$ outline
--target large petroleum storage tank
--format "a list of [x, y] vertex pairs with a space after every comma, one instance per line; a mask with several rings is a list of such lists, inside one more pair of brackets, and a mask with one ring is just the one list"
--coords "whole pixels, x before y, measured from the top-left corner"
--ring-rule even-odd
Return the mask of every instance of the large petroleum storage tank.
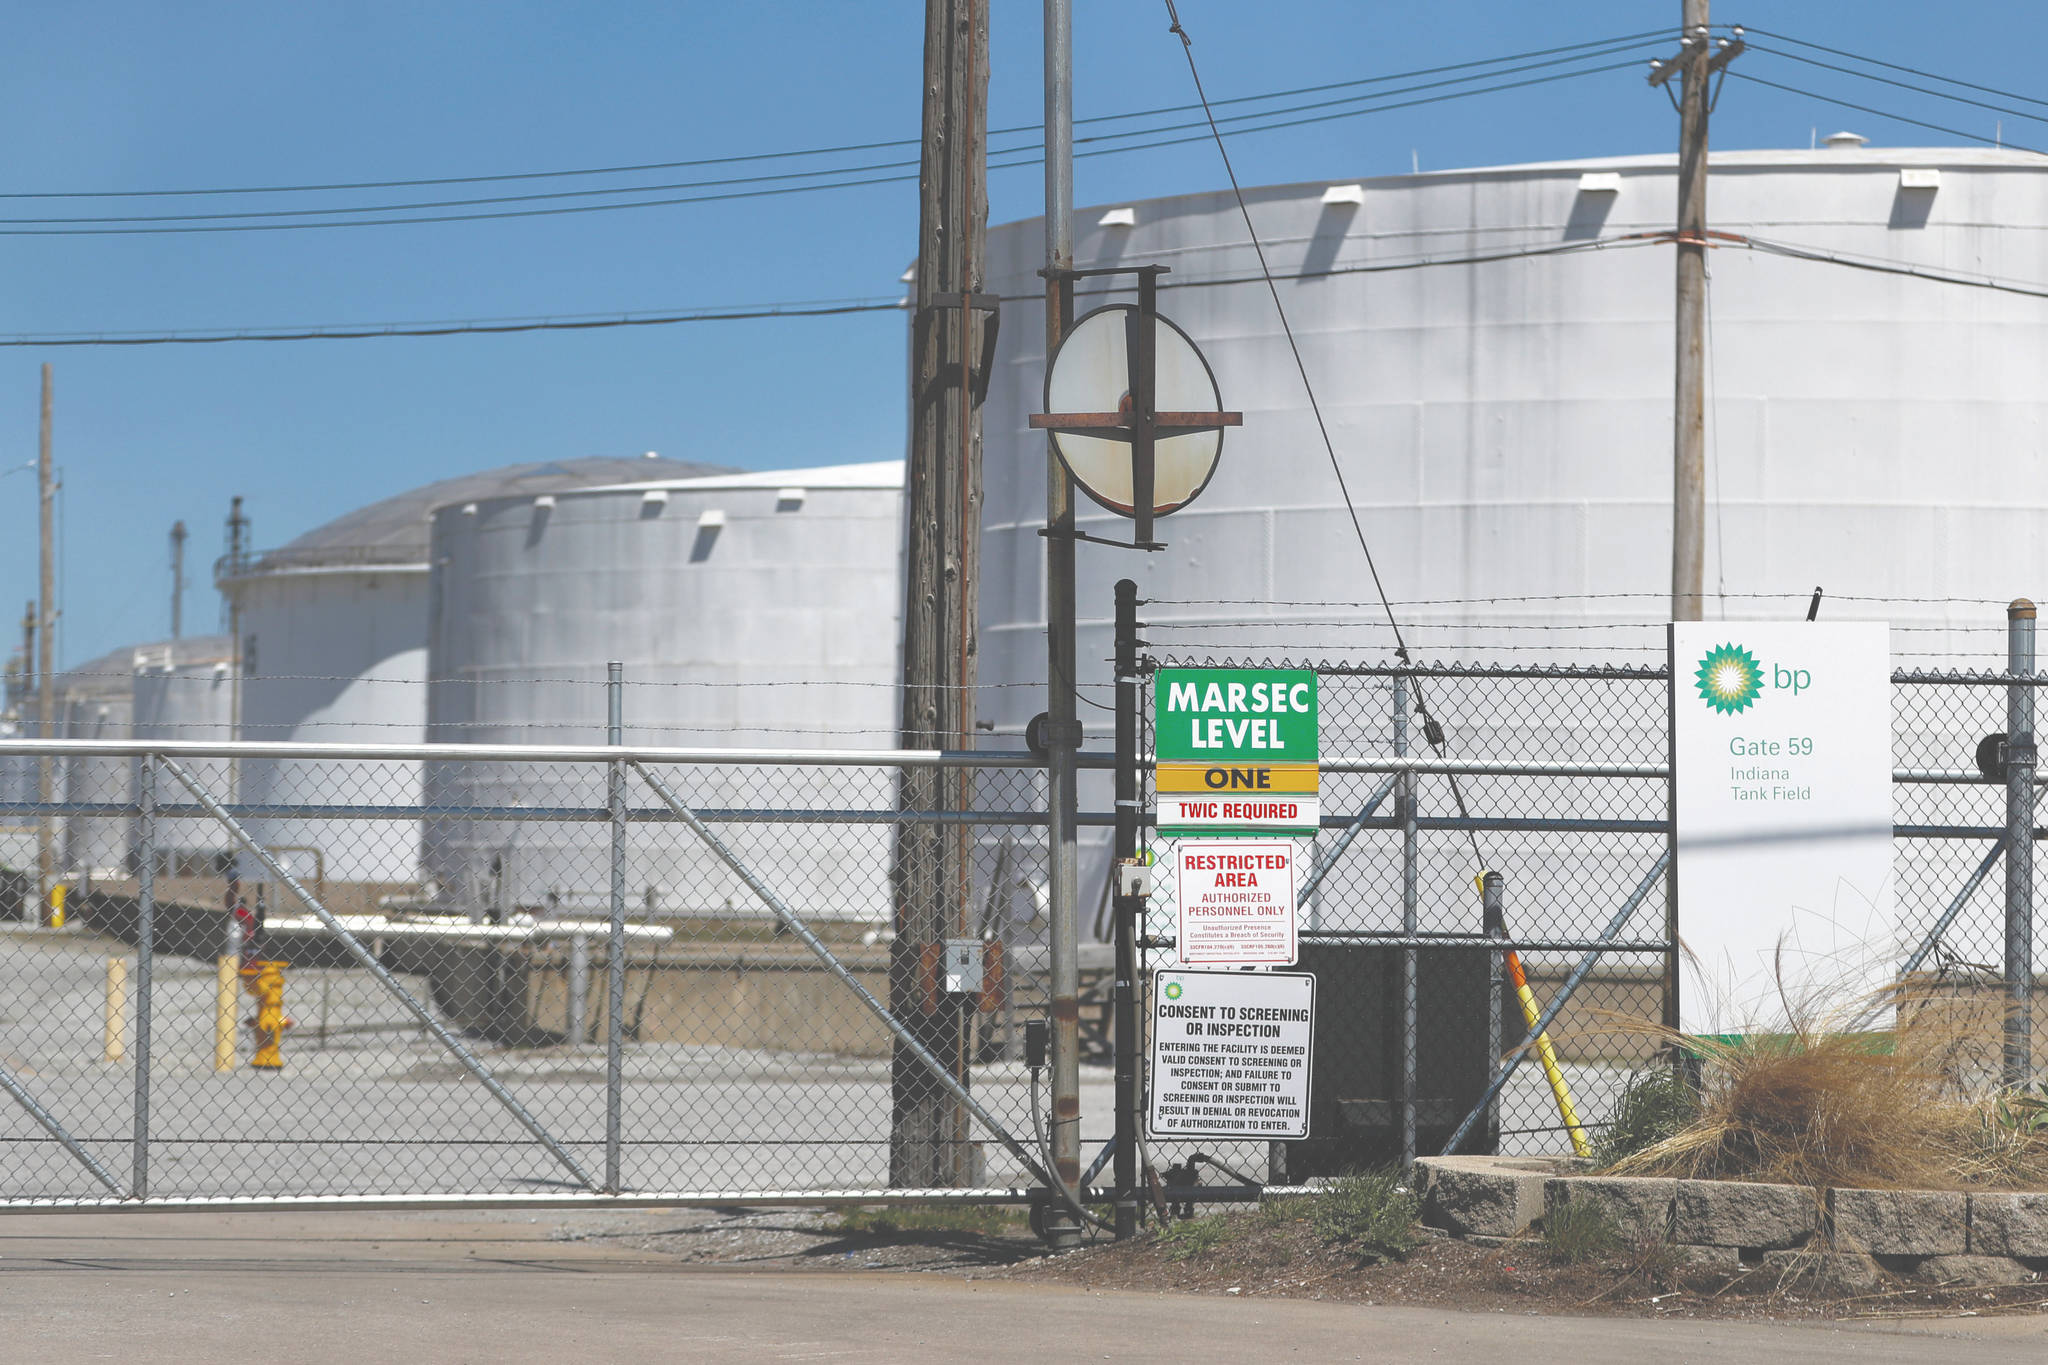
[[[233, 738], [233, 648], [229, 636], [208, 636], [171, 641], [135, 649], [131, 733], [139, 741], [221, 741]], [[160, 817], [156, 827], [157, 872], [170, 876], [210, 876], [223, 871], [223, 860], [233, 849], [233, 839], [217, 822], [204, 818]], [[231, 790], [232, 763], [220, 758], [189, 758], [180, 761], [209, 790], [224, 799]], [[175, 784], [159, 789], [159, 800], [167, 804], [190, 799]]]
[[[124, 740], [131, 736], [135, 648], [126, 646], [72, 668], [53, 679], [60, 736], [65, 739]], [[59, 822], [58, 867], [64, 874], [86, 878], [125, 876], [131, 818], [126, 814], [72, 814]], [[126, 757], [71, 757], [58, 761], [53, 791], [56, 800], [73, 805], [119, 805], [133, 800], [131, 763]]]
[[[903, 465], [891, 462], [622, 484], [553, 494], [482, 496], [443, 506], [434, 514], [430, 739], [436, 742], [604, 743], [608, 662], [623, 663], [624, 737], [628, 744], [791, 748], [892, 746], [896, 729]], [[470, 912], [587, 910], [605, 905], [609, 884], [602, 825], [450, 819], [428, 822], [423, 857], [444, 902]], [[888, 916], [886, 827], [759, 823], [720, 826], [738, 851], [814, 916], [876, 920]], [[887, 808], [894, 802], [894, 773], [872, 770], [706, 767], [666, 769], [685, 800], [708, 807]], [[759, 914], [752, 897], [677, 824], [634, 822], [627, 869], [636, 913]], [[603, 807], [604, 771], [591, 766], [434, 763], [427, 768], [430, 807]], [[633, 805], [656, 804], [635, 782]]]
[[[52, 680], [62, 739], [125, 741], [134, 738], [226, 738], [225, 727], [229, 641], [212, 635], [123, 647], [64, 671]], [[64, 873], [89, 879], [131, 875], [135, 817], [122, 811], [71, 814], [60, 821], [59, 866]], [[135, 798], [135, 760], [122, 755], [57, 759], [52, 792], [58, 801], [87, 807], [131, 804]], [[34, 760], [22, 764], [28, 792], [35, 790]]]
[[[1673, 272], [1674, 158], [1642, 156], [1267, 187], [1246, 194], [1376, 566], [1419, 659], [1656, 661], [1668, 596], [1672, 482]], [[1803, 614], [1807, 592], [1825, 584], [1829, 616], [1890, 618], [1902, 656], [1997, 667], [2003, 601], [2048, 590], [2048, 539], [2034, 533], [2048, 504], [2048, 307], [2048, 164], [2022, 151], [1869, 148], [1846, 136], [1816, 151], [1714, 153], [1709, 297], [1707, 615], [1734, 618]], [[1162, 554], [1079, 545], [1080, 686], [1094, 699], [1108, 699], [1112, 582], [1136, 578], [1155, 656], [1226, 645], [1239, 656], [1390, 658], [1371, 577], [1235, 199], [1224, 191], [1077, 212], [1076, 265], [1166, 264], [1159, 306], [1201, 346], [1243, 428], [1226, 433], [1220, 469], [1197, 503], [1159, 523]], [[1044, 437], [1025, 423], [1042, 406], [1043, 328], [1036, 306], [1008, 307], [987, 407], [980, 679], [993, 684], [1044, 681]], [[1007, 296], [1041, 291], [1042, 225], [1034, 219], [989, 230], [987, 289]], [[999, 686], [982, 692], [982, 718], [1014, 736], [1045, 703], [1037, 689]], [[1128, 538], [1127, 525], [1083, 501], [1082, 530]], [[2019, 284], [2032, 294], [1913, 277], [1913, 271]], [[1099, 837], [1082, 869], [1091, 896], [1105, 869]], [[1082, 707], [1093, 742], [1107, 742], [1110, 715]], [[1084, 787], [1083, 806], [1107, 809], [1107, 787]], [[1461, 753], [1503, 746], [1469, 729]], [[1081, 310], [1113, 297], [1087, 279]], [[1385, 729], [1339, 741], [1385, 746]]]
[[[633, 478], [690, 476], [708, 471], [706, 466], [647, 458], [593, 457], [515, 465], [432, 483], [353, 511], [274, 550], [227, 557], [216, 566], [216, 581], [228, 597], [243, 664], [236, 730], [238, 739], [316, 742], [417, 743], [425, 737], [428, 514], [443, 502], [519, 492], [534, 494]], [[357, 885], [365, 898], [385, 887], [401, 894], [418, 884], [419, 823], [414, 819], [327, 821], [313, 819], [251, 818], [252, 833], [276, 849], [298, 875]], [[418, 805], [421, 778], [418, 763], [251, 760], [241, 764], [238, 797], [243, 804], [332, 803]]]

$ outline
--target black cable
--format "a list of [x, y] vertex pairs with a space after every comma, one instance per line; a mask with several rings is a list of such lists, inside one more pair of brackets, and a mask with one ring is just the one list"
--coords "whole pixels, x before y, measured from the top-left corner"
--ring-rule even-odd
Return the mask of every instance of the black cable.
[[[0, 337], [0, 348], [163, 345], [370, 339], [585, 330], [707, 322], [829, 316], [904, 311], [902, 301], [822, 300], [719, 310], [684, 310], [636, 315], [592, 315], [352, 325], [340, 324], [265, 331], [251, 328], [154, 334], [67, 333]], [[1657, 233], [1514, 248], [1468, 255], [1341, 266], [1296, 275], [1296, 279], [1404, 271], [1442, 266], [1479, 264], [1658, 244]], [[1161, 281], [1161, 289], [1221, 287], [1262, 282], [1263, 276], [1249, 275], [1200, 280]], [[1001, 296], [1002, 303], [1040, 302], [1040, 294]]]
[[[19, 220], [30, 226], [0, 227], [0, 236], [113, 236], [166, 235], [416, 225], [545, 217], [772, 197], [918, 180], [917, 171], [814, 184], [782, 186], [654, 199], [489, 212], [283, 222], [205, 223], [188, 226], [32, 226], [37, 223], [62, 223], [56, 219]], [[1112, 155], [1210, 140], [1211, 136], [1243, 136], [1541, 85], [1636, 67], [1630, 61], [1554, 73], [1501, 84], [1239, 128], [1227, 134], [1205, 132], [1118, 147], [1105, 147], [1075, 152], [1076, 157]], [[1034, 154], [1021, 160], [989, 163], [990, 170], [1036, 167], [1043, 159]], [[148, 222], [147, 216], [140, 216], [128, 221]], [[321, 210], [289, 211], [318, 214]]]
[[[422, 210], [546, 202], [602, 196], [721, 188], [838, 176], [860, 176], [879, 171], [905, 171], [919, 167], [917, 158], [804, 171], [791, 171], [752, 176], [423, 201], [293, 209], [256, 209], [203, 213], [140, 215], [85, 215], [62, 217], [0, 218], [0, 226], [58, 226], [98, 224], [197, 223], [249, 219], [277, 220], [385, 213], [411, 213]], [[1334, 107], [1468, 82], [1471, 76], [1401, 88], [1381, 94], [1358, 95], [1266, 110], [1220, 121], [1229, 125]], [[1202, 127], [1200, 123], [1179, 123], [1079, 139], [1083, 143], [1141, 137]], [[1517, 74], [1582, 59], [1576, 55], [1507, 69], [1490, 75]], [[1043, 153], [1043, 143], [989, 151], [991, 158]], [[1089, 155], [1142, 149], [1133, 146], [1093, 149]], [[1034, 160], [998, 163], [998, 169], [1039, 163]], [[837, 185], [789, 186], [793, 189], [831, 189]], [[1584, 55], [1607, 57], [1626, 48]], [[880, 179], [848, 181], [852, 184], [880, 183]], [[1162, 144], [1146, 142], [1144, 149]], [[915, 179], [914, 175], [886, 179]]]
[[1785, 85], [1735, 70], [1731, 67], [1724, 74], [1741, 80], [1891, 120], [1935, 131], [1974, 142], [2039, 155], [2048, 155], [2039, 149], [1996, 138], [1986, 137], [1951, 127], [1909, 117], [1797, 87]]
[[2010, 91], [1966, 81], [1911, 67], [1900, 65], [1800, 39], [1792, 36], [1743, 25], [1745, 35], [1760, 35], [1859, 62], [1922, 77], [2048, 108], [2048, 101]]
[[1765, 54], [1881, 84], [2033, 121], [2048, 123], [2048, 115], [2027, 112], [1858, 70], [1835, 63], [1822, 61], [1756, 43], [1747, 43], [1747, 51]]
[[[840, 155], [919, 145], [918, 137], [805, 149], [564, 170], [311, 184], [111, 191], [52, 191], [0, 193], [0, 200], [91, 199], [214, 196], [297, 193], [495, 183], [621, 174]], [[1525, 61], [1535, 58], [1641, 42], [1666, 36], [1662, 29], [1459, 63], [1217, 100], [1219, 106], [1252, 103]], [[1195, 111], [1198, 105], [1176, 105], [1123, 113], [1091, 116], [1074, 121], [1081, 126]], [[991, 137], [1042, 131], [1041, 123], [988, 130]]]
[[[1308, 398], [1315, 421], [1380, 602], [1395, 637], [1397, 657], [1406, 664], [1411, 659], [1366, 538], [1309, 375], [1231, 161], [1220, 130], [1216, 130], [1211, 116], [1212, 134], [1260, 266], [1261, 271]], [[1416, 711], [1422, 720], [1425, 739], [1441, 756], [1448, 753], [1443, 727], [1429, 713], [1425, 691], [1418, 677], [1415, 681]], [[1170, 18], [1170, 31], [1180, 39], [1197, 95], [1207, 110], [1207, 99], [1192, 52], [1192, 42], [1179, 21], [1173, 0], [1163, 0]], [[1460, 817], [1470, 818], [1456, 775], [1447, 774]], [[1474, 830], [1466, 830], [1476, 860], [1485, 867]]]

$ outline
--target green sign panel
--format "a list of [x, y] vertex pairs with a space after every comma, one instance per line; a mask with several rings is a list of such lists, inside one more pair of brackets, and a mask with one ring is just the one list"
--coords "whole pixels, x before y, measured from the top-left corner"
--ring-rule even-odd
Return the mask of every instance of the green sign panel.
[[1316, 674], [1307, 669], [1160, 669], [1155, 676], [1155, 754], [1159, 828], [1166, 835], [1231, 835], [1315, 834], [1320, 821]]

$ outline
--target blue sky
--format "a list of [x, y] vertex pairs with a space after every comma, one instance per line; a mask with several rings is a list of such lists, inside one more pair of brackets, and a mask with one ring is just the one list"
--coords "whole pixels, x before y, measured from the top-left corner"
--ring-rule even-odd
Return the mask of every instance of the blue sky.
[[[917, 137], [923, 6], [915, 0], [751, 0], [743, 5], [498, 3], [127, 3], [14, 7], [0, 119], [9, 132], [0, 193], [179, 189], [488, 175], [737, 155]], [[516, 461], [645, 451], [754, 468], [897, 457], [903, 441], [901, 317], [889, 313], [516, 336], [135, 348], [0, 348], [0, 465], [34, 457], [38, 364], [56, 364], [58, 458], [64, 472], [64, 662], [168, 631], [167, 530], [176, 517], [192, 527], [187, 631], [212, 628], [218, 603], [207, 579], [230, 494], [246, 495], [259, 545], [273, 545], [357, 505], [445, 475]], [[0, 335], [23, 336], [596, 313], [890, 295], [915, 248], [915, 185], [900, 182], [777, 197], [501, 221], [180, 235], [0, 236]], [[1337, 0], [1179, 0], [1211, 96], [1225, 99], [1675, 27], [1677, 2], [1367, 4]], [[1670, 149], [1676, 117], [1633, 69], [1234, 139], [1240, 176], [1252, 183]], [[1946, 10], [1878, 1], [1717, 6], [1715, 17], [2010, 91], [2046, 96], [2037, 67], [2048, 16], [2039, 5], [1987, 4]], [[1157, 0], [1076, 0], [1077, 112], [1083, 117], [1185, 103], [1188, 75]], [[1887, 145], [1946, 145], [1960, 140], [1757, 85], [1730, 83], [1714, 121], [1717, 147], [1798, 146], [1845, 125]], [[1214, 148], [1198, 143], [1080, 161], [1076, 197], [1083, 204], [1215, 188], [1222, 180]], [[1035, 125], [1040, 113], [1040, 0], [993, 0], [991, 124]], [[1755, 53], [1738, 70], [1991, 137], [2001, 115]], [[33, 479], [0, 477], [0, 612], [34, 593]], [[4, 218], [227, 211], [286, 204], [248, 198], [0, 200]], [[590, 186], [590, 180], [302, 194], [289, 207], [389, 203]], [[992, 176], [992, 222], [1036, 214], [1042, 184], [1036, 164]], [[2048, 147], [2048, 124], [2004, 118], [2007, 140]], [[606, 184], [667, 183], [721, 173], [698, 168], [615, 178]], [[915, 146], [863, 153], [877, 162], [915, 156]]]

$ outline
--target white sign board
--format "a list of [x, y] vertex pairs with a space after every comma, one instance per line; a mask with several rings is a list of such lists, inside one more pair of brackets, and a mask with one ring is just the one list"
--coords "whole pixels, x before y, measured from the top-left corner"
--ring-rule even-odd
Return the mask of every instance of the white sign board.
[[1148, 1132], [1155, 1137], [1189, 1137], [1295, 1139], [1308, 1137], [1315, 981], [1311, 974], [1163, 970], [1155, 973], [1152, 994]]
[[1897, 957], [1894, 929], [1889, 631], [1883, 623], [1689, 622], [1670, 626], [1680, 962], [1680, 1027], [1693, 1034], [1782, 1030], [1792, 1016], [1839, 1009], [1889, 978]]
[[1184, 840], [1178, 845], [1176, 961], [1182, 965], [1291, 965], [1297, 961], [1297, 924], [1295, 894], [1295, 844], [1290, 840]]

